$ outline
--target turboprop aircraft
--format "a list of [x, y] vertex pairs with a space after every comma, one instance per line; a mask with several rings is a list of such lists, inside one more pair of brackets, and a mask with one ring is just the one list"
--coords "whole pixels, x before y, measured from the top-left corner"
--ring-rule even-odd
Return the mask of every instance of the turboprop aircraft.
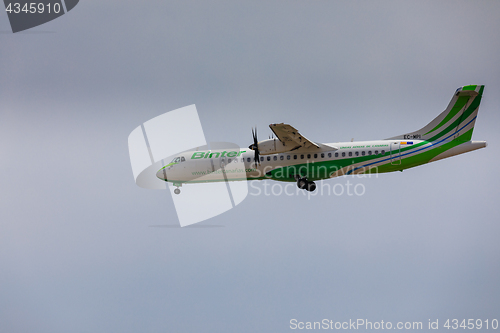
[[157, 177], [176, 186], [175, 193], [179, 195], [182, 184], [190, 183], [271, 179], [276, 181], [295, 182], [300, 189], [311, 191], [316, 189], [315, 181], [333, 178], [337, 176], [367, 173], [383, 173], [403, 170], [482, 148], [487, 146], [486, 141], [471, 141], [473, 130], [485, 85], [467, 85], [456, 90], [447, 108], [427, 125], [417, 131], [406, 133], [382, 140], [352, 142], [318, 143], [309, 140], [291, 125], [282, 123], [268, 125], [275, 137], [258, 142], [257, 131], [252, 129], [253, 143], [247, 148], [236, 148], [188, 151], [177, 155], [172, 161], [157, 172]]

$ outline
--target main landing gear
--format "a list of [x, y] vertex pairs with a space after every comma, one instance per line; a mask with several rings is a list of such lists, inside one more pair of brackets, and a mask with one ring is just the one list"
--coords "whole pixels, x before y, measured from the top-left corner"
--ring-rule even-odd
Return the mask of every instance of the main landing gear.
[[308, 179], [306, 178], [300, 178], [300, 176], [295, 176], [297, 183], [298, 188], [307, 190], [308, 191], [312, 192], [316, 189], [316, 185], [314, 182], [306, 180]]

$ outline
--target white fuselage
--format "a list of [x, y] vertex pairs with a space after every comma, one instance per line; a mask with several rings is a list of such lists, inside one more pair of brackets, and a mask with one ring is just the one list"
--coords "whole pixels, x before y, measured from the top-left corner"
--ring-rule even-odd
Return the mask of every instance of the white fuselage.
[[[325, 144], [320, 148], [307, 151], [288, 152], [275, 154], [261, 155], [259, 163], [254, 163], [254, 151], [247, 148], [241, 148], [234, 150], [189, 151], [178, 155], [184, 157], [185, 161], [165, 167], [167, 181], [180, 183], [189, 182], [262, 179], [269, 172], [275, 169], [290, 166], [359, 158], [365, 156], [380, 156], [380, 160], [385, 158], [394, 159], [399, 156], [400, 142], [383, 140], [376, 141], [346, 142]], [[324, 179], [344, 174], [347, 168], [340, 168]], [[162, 179], [166, 179], [161, 169], [156, 176]], [[421, 141], [413, 141], [414, 145]], [[353, 163], [347, 163], [352, 167]]]

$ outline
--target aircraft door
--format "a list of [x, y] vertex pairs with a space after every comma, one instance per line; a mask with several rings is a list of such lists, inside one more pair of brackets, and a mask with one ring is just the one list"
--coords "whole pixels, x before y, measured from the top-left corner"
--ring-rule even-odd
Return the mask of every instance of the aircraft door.
[[211, 172], [215, 172], [216, 168], [215, 167], [214, 162], [212, 158], [210, 158]]
[[224, 170], [226, 166], [232, 162], [234, 162], [235, 158], [229, 157], [220, 157], [220, 168]]
[[225, 169], [228, 163], [230, 163], [230, 159], [225, 157], [221, 157], [220, 160], [220, 169], [222, 173], [223, 177], [226, 182], [228, 181], [227, 176]]
[[400, 156], [401, 151], [400, 142], [391, 142], [390, 146], [391, 154], [391, 164], [394, 165], [400, 165], [401, 163], [401, 154]]

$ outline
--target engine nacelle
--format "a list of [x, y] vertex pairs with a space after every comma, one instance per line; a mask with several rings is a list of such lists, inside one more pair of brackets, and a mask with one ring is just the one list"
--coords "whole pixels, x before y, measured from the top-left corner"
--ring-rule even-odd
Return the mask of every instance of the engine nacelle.
[[[289, 146], [285, 146], [279, 139], [275, 138], [272, 139], [264, 140], [258, 143], [259, 153], [262, 155], [267, 155], [272, 154], [283, 153], [291, 150]], [[249, 147], [251, 150], [253, 145]]]

